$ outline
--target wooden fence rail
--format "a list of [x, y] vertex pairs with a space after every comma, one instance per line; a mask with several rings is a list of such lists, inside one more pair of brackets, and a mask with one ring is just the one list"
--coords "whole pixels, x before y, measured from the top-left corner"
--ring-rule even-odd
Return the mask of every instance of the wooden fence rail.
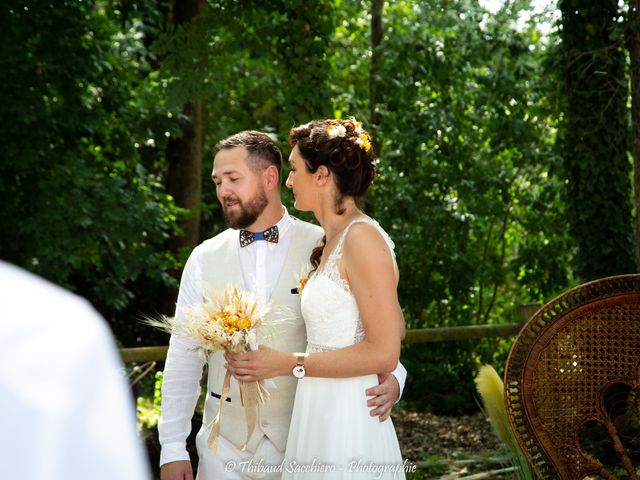
[[506, 337], [516, 335], [523, 324], [517, 323], [508, 323], [510, 324], [478, 325], [448, 327], [407, 330], [403, 343], [409, 344], [469, 340], [493, 337]]
[[[509, 337], [517, 334], [522, 326], [522, 323], [507, 323], [509, 324], [479, 325], [433, 328], [407, 330], [404, 344], [426, 343], [442, 342], [479, 339], [493, 337]], [[133, 362], [137, 363], [151, 361], [165, 361], [168, 346], [150, 346], [146, 347], [125, 348], [121, 349], [121, 355], [124, 362]]]

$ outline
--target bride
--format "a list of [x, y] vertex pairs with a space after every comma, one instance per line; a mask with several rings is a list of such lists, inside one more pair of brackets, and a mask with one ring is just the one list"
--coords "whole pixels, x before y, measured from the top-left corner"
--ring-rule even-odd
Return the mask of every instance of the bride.
[[404, 321], [397, 297], [398, 272], [391, 240], [378, 223], [358, 209], [355, 200], [365, 194], [375, 174], [371, 137], [353, 118], [345, 120], [318, 120], [293, 128], [290, 133], [290, 141], [293, 148], [289, 159], [291, 171], [285, 185], [293, 191], [296, 209], [313, 212], [325, 232], [323, 243], [313, 251], [310, 261], [313, 269], [301, 293], [301, 307], [306, 326], [308, 340], [306, 353], [282, 352], [262, 346], [257, 351], [227, 356], [228, 368], [238, 380], [258, 380], [284, 375], [294, 375], [299, 378], [283, 469], [283, 478], [404, 478], [401, 454], [391, 419], [382, 422], [371, 416], [362, 392], [378, 383], [377, 372], [391, 372], [398, 362], [401, 340], [404, 335]]

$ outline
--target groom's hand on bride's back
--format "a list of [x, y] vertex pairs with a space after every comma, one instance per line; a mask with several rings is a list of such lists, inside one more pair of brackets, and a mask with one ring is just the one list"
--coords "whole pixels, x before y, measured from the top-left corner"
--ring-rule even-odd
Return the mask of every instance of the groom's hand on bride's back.
[[174, 461], [162, 465], [160, 471], [160, 480], [193, 480], [193, 470], [190, 461], [184, 460], [179, 461]]
[[392, 408], [398, 399], [400, 393], [400, 389], [398, 381], [394, 375], [388, 374], [378, 374], [379, 385], [370, 388], [365, 391], [366, 396], [373, 396], [367, 402], [368, 406], [371, 407], [370, 416], [378, 416], [380, 422], [385, 421], [389, 416]]

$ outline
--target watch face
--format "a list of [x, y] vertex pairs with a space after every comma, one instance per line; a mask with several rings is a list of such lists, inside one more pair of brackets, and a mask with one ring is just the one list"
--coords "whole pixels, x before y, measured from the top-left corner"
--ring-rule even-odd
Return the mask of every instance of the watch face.
[[306, 372], [304, 366], [295, 366], [293, 370], [293, 375], [297, 378], [302, 378], [304, 377]]

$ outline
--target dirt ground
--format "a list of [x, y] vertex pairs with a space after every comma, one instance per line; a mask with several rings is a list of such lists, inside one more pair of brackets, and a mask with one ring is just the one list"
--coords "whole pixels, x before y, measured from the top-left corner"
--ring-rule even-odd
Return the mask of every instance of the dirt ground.
[[[407, 407], [395, 407], [392, 416], [404, 458], [417, 465], [418, 473], [412, 476], [408, 474], [407, 479], [448, 479], [457, 479], [480, 471], [484, 472], [503, 467], [490, 461], [492, 457], [499, 457], [501, 446], [490, 425], [481, 413], [456, 417], [440, 416], [429, 413], [415, 411]], [[154, 471], [154, 479], [159, 479], [158, 465], [160, 448], [157, 437], [157, 430], [153, 430], [145, 439], [150, 462]], [[198, 430], [201, 418], [196, 416], [193, 421], [193, 431], [187, 442], [194, 468], [197, 468], [197, 454], [194, 447], [194, 434]], [[500, 475], [492, 475], [486, 478], [500, 479], [509, 478]]]
[[456, 480], [465, 478], [502, 480], [514, 478], [506, 451], [495, 435], [490, 424], [480, 412], [474, 414], [454, 417], [436, 415], [429, 413], [415, 411], [406, 407], [396, 407], [392, 415], [404, 459], [413, 465], [415, 472], [408, 471], [406, 480]]
[[493, 431], [490, 424], [480, 412], [475, 414], [455, 417], [439, 416], [428, 413], [417, 412], [407, 408], [397, 408], [391, 413], [404, 457], [415, 461], [430, 456], [446, 457], [454, 453], [474, 454], [499, 450], [501, 445]]

